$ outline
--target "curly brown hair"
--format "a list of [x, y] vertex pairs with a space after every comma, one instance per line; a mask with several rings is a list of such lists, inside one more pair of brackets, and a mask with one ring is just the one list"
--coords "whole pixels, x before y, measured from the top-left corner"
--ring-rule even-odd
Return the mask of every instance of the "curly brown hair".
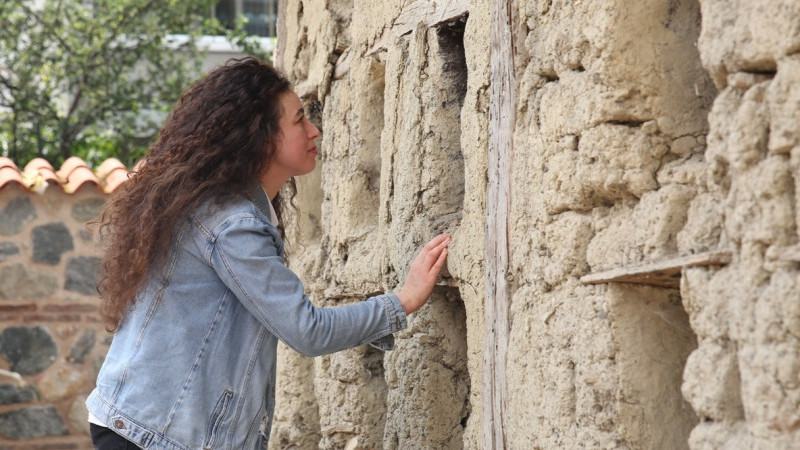
[[[278, 97], [292, 88], [284, 75], [265, 62], [252, 57], [230, 60], [187, 89], [181, 96], [139, 168], [131, 173], [130, 178], [116, 190], [96, 224], [104, 250], [102, 273], [98, 288], [101, 298], [100, 311], [108, 331], [113, 332], [120, 328], [125, 313], [135, 302], [135, 296], [149, 274], [162, 269], [174, 235], [185, 222], [187, 215], [205, 201], [213, 197], [220, 203], [235, 196], [246, 195], [256, 185], [275, 154], [280, 133], [279, 120], [283, 114]], [[279, 219], [287, 201], [279, 194], [272, 202]], [[295, 193], [294, 180], [289, 180], [289, 202]]]

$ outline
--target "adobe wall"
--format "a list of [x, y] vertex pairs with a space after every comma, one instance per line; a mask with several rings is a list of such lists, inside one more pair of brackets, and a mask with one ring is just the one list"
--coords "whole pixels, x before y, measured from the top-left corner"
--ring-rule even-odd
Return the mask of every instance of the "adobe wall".
[[[509, 175], [508, 258], [508, 334], [502, 427], [507, 448], [791, 448], [800, 428], [798, 261], [795, 194], [800, 145], [799, 4], [792, 1], [661, 0], [588, 2], [511, 0], [512, 31], [513, 63], [516, 97]], [[316, 303], [330, 305], [357, 301], [374, 292], [396, 289], [419, 245], [440, 231], [453, 232], [448, 270], [428, 305], [411, 317], [408, 330], [397, 335], [396, 350], [385, 354], [362, 348], [310, 360], [282, 348], [279, 393], [271, 448], [485, 448], [485, 340], [494, 325], [487, 326], [486, 241], [503, 230], [487, 229], [489, 149], [496, 132], [490, 125], [491, 98], [493, 2], [327, 0], [285, 0], [276, 63], [286, 71], [322, 132], [318, 170], [299, 180], [299, 221], [293, 263]], [[711, 251], [729, 252], [731, 262], [686, 269], [673, 287], [613, 282], [586, 284], [580, 278], [600, 272], [654, 264]], [[468, 15], [436, 16], [461, 2]]]
[[733, 249], [733, 263], [716, 272], [686, 271], [681, 291], [700, 345], [687, 362], [682, 392], [703, 421], [691, 434], [690, 444], [694, 448], [797, 448], [800, 437], [800, 312], [798, 267], [799, 255], [792, 246], [797, 243], [798, 206], [796, 193], [800, 176], [800, 50], [800, 4], [792, 1], [770, 2], [702, 0], [703, 28], [698, 43], [702, 61], [719, 92], [708, 117], [710, 127], [705, 154], [706, 178], [689, 210], [687, 230], [678, 235], [679, 248], [688, 249], [715, 243]]
[[98, 215], [107, 196], [89, 183], [69, 195], [57, 186], [48, 187], [43, 194], [37, 194], [15, 183], [4, 184], [0, 192], [0, 370], [0, 449], [91, 449], [85, 399], [94, 387], [95, 379], [110, 344], [111, 336], [105, 332], [98, 313], [96, 288], [99, 260], [85, 223]]
[[[327, 0], [286, 1], [282, 9], [283, 36], [277, 62], [287, 71], [322, 134], [319, 170], [299, 180], [297, 228], [292, 237], [293, 264], [316, 303], [336, 306], [397, 288], [418, 246], [437, 233], [448, 230], [454, 237], [447, 269], [429, 304], [411, 317], [408, 329], [396, 336], [396, 350], [383, 354], [367, 346], [310, 360], [281, 347], [278, 399], [271, 448], [486, 448], [485, 425], [499, 419], [507, 448], [795, 448], [800, 438], [800, 323], [797, 189], [800, 160], [800, 4], [792, 1], [644, 0], [638, 2], [512, 1], [512, 42], [514, 53], [515, 102], [510, 153], [507, 284], [509, 295], [502, 419], [486, 416], [487, 340], [497, 324], [487, 322], [487, 240], [503, 230], [488, 227], [490, 151], [498, 134], [489, 118], [497, 110], [491, 87], [494, 14], [487, 2]], [[41, 195], [12, 183], [0, 188], [0, 370], [0, 418], [0, 448], [89, 448], [83, 404], [110, 341], [97, 317], [95, 291], [97, 258], [83, 223], [97, 214], [106, 196], [89, 183], [70, 195], [52, 185]], [[586, 277], [711, 252], [727, 252], [730, 262], [683, 269], [674, 287], [614, 281], [588, 285]]]

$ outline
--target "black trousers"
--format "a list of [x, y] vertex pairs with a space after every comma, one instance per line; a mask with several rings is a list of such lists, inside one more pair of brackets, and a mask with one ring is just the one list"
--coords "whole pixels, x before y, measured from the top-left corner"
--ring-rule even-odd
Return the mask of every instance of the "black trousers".
[[108, 428], [99, 426], [90, 422], [90, 434], [95, 450], [137, 450], [141, 448], [127, 440]]

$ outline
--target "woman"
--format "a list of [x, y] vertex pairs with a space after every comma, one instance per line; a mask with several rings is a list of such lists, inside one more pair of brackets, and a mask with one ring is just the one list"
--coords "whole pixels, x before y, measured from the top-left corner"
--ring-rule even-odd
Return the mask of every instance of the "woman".
[[253, 58], [234, 60], [213, 71], [183, 94], [146, 157], [146, 163], [114, 194], [100, 220], [101, 237], [105, 240], [104, 275], [100, 283], [101, 311], [109, 330], [116, 333], [87, 404], [95, 448], [210, 449], [265, 449], [274, 406], [276, 347], [279, 339], [305, 355], [320, 355], [368, 343], [387, 350], [393, 344], [391, 334], [406, 327], [406, 315], [425, 304], [447, 255], [449, 236], [442, 235], [429, 242], [412, 263], [407, 280], [398, 294], [387, 294], [338, 308], [315, 308], [309, 301], [298, 278], [285, 266], [282, 221], [287, 204], [279, 192], [285, 187], [294, 195], [293, 178], [315, 169], [317, 128], [310, 123], [288, 81], [269, 65]]

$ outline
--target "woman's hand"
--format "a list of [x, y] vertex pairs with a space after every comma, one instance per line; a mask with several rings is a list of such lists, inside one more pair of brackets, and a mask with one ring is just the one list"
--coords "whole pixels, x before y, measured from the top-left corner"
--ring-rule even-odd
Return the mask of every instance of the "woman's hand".
[[449, 245], [451, 238], [449, 234], [442, 234], [428, 242], [412, 262], [405, 282], [398, 295], [406, 314], [410, 314], [420, 308], [428, 299], [432, 291], [441, 269], [445, 262], [448, 252], [447, 246]]

